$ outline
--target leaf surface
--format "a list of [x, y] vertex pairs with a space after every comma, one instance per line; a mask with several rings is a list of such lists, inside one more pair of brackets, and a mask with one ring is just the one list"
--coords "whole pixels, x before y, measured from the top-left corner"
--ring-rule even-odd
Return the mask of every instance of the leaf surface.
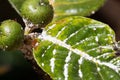
[[46, 72], [50, 75], [53, 80], [119, 80], [120, 78], [120, 57], [116, 57], [115, 52], [113, 49], [113, 44], [115, 41], [115, 36], [114, 32], [109, 26], [105, 24], [88, 18], [75, 16], [76, 17], [69, 17], [59, 21], [50, 24], [43, 30], [42, 34], [38, 37], [39, 41], [39, 43], [36, 43], [36, 47], [34, 49], [34, 57], [37, 62], [38, 65]]
[[49, 0], [52, 5], [53, 5], [54, 9], [55, 20], [57, 20], [63, 18], [67, 16], [72, 16], [76, 15], [83, 16], [90, 16], [88, 15], [92, 14], [102, 6], [105, 1], [106, 0]]

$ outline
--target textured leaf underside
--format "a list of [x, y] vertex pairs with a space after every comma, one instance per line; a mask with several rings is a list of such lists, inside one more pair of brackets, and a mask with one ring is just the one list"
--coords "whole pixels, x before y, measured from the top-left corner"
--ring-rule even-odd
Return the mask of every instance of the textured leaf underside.
[[90, 16], [88, 15], [92, 14], [102, 6], [105, 1], [106, 0], [49, 0], [51, 4], [52, 4], [54, 8], [54, 12], [55, 18], [56, 20], [67, 16], [72, 16], [76, 15], [83, 16]]
[[112, 29], [107, 25], [97, 21], [88, 18], [80, 17], [76, 17], [69, 17], [62, 20], [58, 22], [54, 23], [51, 24], [44, 29], [42, 33], [38, 38], [40, 42], [36, 44], [36, 48], [34, 48], [34, 57], [40, 67], [46, 72], [50, 75], [53, 80], [120, 80], [120, 57], [115, 57], [115, 52], [113, 49], [113, 42], [115, 42], [115, 35]]

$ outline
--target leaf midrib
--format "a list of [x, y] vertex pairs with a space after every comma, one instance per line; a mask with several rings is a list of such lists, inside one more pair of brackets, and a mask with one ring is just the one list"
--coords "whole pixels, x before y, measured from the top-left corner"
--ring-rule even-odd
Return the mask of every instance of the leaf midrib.
[[98, 60], [95, 58], [89, 55], [88, 54], [77, 49], [74, 49], [70, 46], [72, 45], [69, 45], [64, 42], [63, 42], [55, 37], [53, 37], [49, 35], [47, 35], [47, 33], [44, 29], [42, 33], [38, 38], [39, 38], [43, 40], [46, 40], [58, 45], [63, 47], [77, 54], [78, 55], [79, 55], [85, 59], [86, 59], [100, 65], [104, 65], [112, 69], [118, 73], [119, 74], [120, 67], [119, 69], [117, 66], [107, 62], [102, 62], [99, 60]]

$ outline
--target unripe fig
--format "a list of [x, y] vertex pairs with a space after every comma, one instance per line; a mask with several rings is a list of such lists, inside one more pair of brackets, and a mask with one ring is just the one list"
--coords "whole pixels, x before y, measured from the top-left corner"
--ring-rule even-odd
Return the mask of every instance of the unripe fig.
[[23, 4], [20, 10], [22, 16], [26, 19], [34, 24], [36, 24], [47, 25], [50, 21], [51, 23], [51, 21], [53, 17], [53, 9], [51, 5], [49, 4], [48, 0], [26, 0]]
[[5, 20], [7, 21], [3, 21], [0, 26], [0, 49], [9, 50], [11, 50], [15, 48], [19, 47], [19, 46], [23, 40], [24, 36], [23, 29], [21, 25], [15, 21], [13, 20]]

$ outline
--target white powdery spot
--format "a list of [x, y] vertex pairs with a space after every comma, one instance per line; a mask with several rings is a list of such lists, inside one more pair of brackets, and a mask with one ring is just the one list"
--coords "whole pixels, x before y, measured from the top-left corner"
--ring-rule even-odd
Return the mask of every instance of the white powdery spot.
[[7, 44], [5, 47], [6, 48], [8, 48]]
[[86, 51], [86, 52], [90, 52], [96, 50], [98, 51], [95, 52], [100, 52], [100, 50], [98, 50], [98, 47], [97, 48], [93, 48]]
[[81, 57], [78, 61], [79, 65], [81, 65], [83, 61], [83, 57]]
[[40, 22], [43, 23], [44, 23], [44, 21]]
[[94, 11], [90, 12], [93, 14], [96, 12]]
[[96, 27], [94, 27], [93, 29], [95, 32], [96, 28]]
[[71, 50], [68, 54], [68, 56], [66, 58], [65, 62], [68, 63], [71, 59], [71, 57], [70, 57], [72, 53]]
[[93, 42], [90, 43], [86, 46], [93, 46], [97, 44], [95, 43], [91, 43]]
[[21, 30], [23, 30], [23, 27], [21, 27]]
[[65, 80], [68, 80], [68, 64], [65, 64], [64, 67], [64, 72]]
[[51, 58], [50, 63], [51, 68], [51, 72], [54, 72], [55, 64], [55, 58]]
[[43, 3], [41, 3], [41, 5], [46, 5]]
[[116, 65], [120, 67], [120, 60], [118, 60], [117, 62], [116, 60]]
[[44, 66], [44, 63], [42, 63], [42, 66]]
[[97, 69], [98, 73], [100, 70], [100, 68], [98, 66]]
[[[79, 66], [80, 67], [83, 61], [83, 57], [82, 57], [78, 60]], [[83, 76], [81, 69], [79, 69], [78, 73], [80, 78], [84, 77]]]
[[105, 45], [107, 46], [99, 46], [100, 48], [105, 49], [113, 49], [113, 46], [109, 45]]
[[[92, 39], [94, 37], [91, 36], [89, 37], [88, 37], [84, 39], [81, 40], [74, 45], [74, 46], [79, 45], [85, 42], [86, 41], [88, 41]], [[94, 43], [89, 43], [91, 44], [87, 44], [90, 45]]]
[[57, 37], [64, 31], [67, 26], [64, 27], [60, 30], [56, 36]]
[[51, 48], [52, 45], [49, 45], [47, 49], [47, 50]]
[[117, 68], [119, 67], [115, 65], [110, 63], [102, 62], [98, 61], [99, 66], [100, 65], [104, 65], [112, 69], [118, 73], [119, 73], [120, 69], [120, 68]]
[[78, 12], [77, 9], [70, 9], [65, 11], [67, 12], [65, 13], [70, 14], [74, 14]]
[[[51, 72], [54, 72], [55, 64], [55, 58], [51, 58], [50, 63], [51, 68]], [[56, 49], [54, 49], [53, 52], [53, 57], [56, 53]]]
[[42, 55], [42, 57], [44, 57], [47, 50], [51, 48], [52, 45], [49, 45]]
[[[79, 50], [80, 49], [75, 49], [70, 46], [72, 45], [69, 45], [64, 42], [60, 40], [55, 37], [50, 36], [52, 35], [48, 35], [47, 36], [46, 31], [43, 31], [41, 35], [38, 36], [38, 38], [45, 40], [47, 40], [53, 43], [63, 47], [73, 52], [77, 55], [79, 55], [85, 59], [90, 61], [94, 61], [92, 62], [96, 63], [100, 65], [104, 65], [112, 69], [118, 73], [119, 73], [120, 69], [119, 67], [118, 69], [118, 66], [112, 64], [107, 62], [102, 62], [99, 60], [98, 60], [95, 58], [91, 56], [86, 53]], [[54, 64], [55, 58], [53, 58], [50, 60], [51, 70], [53, 73], [54, 71]], [[107, 47], [105, 46], [104, 48], [108, 48], [108, 45]], [[109, 49], [110, 49], [110, 48], [109, 47]]]
[[49, 29], [48, 27], [47, 31], [54, 28], [56, 25], [56, 24], [51, 25], [53, 26], [49, 26]]
[[68, 68], [69, 64], [68, 63], [71, 59], [71, 57], [70, 57], [72, 53], [71, 50], [68, 54], [68, 55], [65, 60], [66, 64], [64, 66], [64, 73], [63, 73], [65, 77], [65, 80], [68, 80]]
[[110, 63], [115, 64], [116, 62], [116, 58], [115, 58], [111, 60]]
[[119, 67], [120, 69], [120, 60], [119, 60], [115, 58], [116, 59], [111, 60], [110, 63], [115, 65]]
[[[111, 34], [107, 34], [107, 36], [114, 38], [115, 36]], [[112, 33], [112, 32], [111, 31], [111, 33]]]
[[84, 42], [85, 42], [85, 38], [84, 40], [80, 40], [82, 41], [76, 43], [75, 46], [78, 45], [79, 45]]
[[56, 49], [53, 50], [53, 55], [57, 54], [56, 53]]
[[113, 78], [114, 76], [115, 75], [110, 75], [110, 78]]
[[43, 57], [46, 55], [42, 54], [42, 58]]
[[79, 68], [78, 74], [79, 72], [79, 77], [82, 78], [83, 76], [82, 72]]
[[[113, 47], [111, 45], [108, 45], [104, 46], [100, 46], [87, 50], [87, 52], [93, 51], [94, 50], [98, 50], [95, 52], [100, 52], [100, 49], [109, 49], [113, 50]], [[106, 53], [106, 54], [102, 54], [102, 55], [96, 57], [96, 58], [105, 57], [107, 56], [107, 54], [111, 54], [112, 53]], [[105, 56], [104, 57], [104, 55], [105, 55]]]
[[62, 78], [60, 76], [59, 78], [55, 78], [55, 80], [62, 80]]
[[[90, 28], [94, 28], [92, 29], [97, 28], [104, 28], [106, 26], [103, 24], [95, 24], [90, 26], [88, 27]], [[94, 23], [94, 20], [93, 21]], [[96, 28], [96, 26], [97, 26], [97, 27]]]
[[99, 40], [97, 35], [95, 38], [96, 42], [100, 41]]
[[96, 59], [102, 58], [106, 58], [108, 55], [108, 58], [110, 54], [113, 54], [111, 53], [105, 53], [101, 55], [96, 57]]

